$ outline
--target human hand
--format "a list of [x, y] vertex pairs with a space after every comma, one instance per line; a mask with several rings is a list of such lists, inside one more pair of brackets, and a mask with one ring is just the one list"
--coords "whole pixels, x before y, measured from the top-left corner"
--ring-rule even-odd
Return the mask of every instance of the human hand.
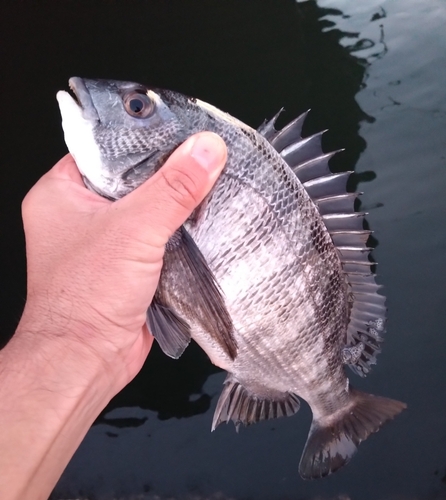
[[[84, 370], [101, 361], [117, 394], [139, 371], [150, 349], [153, 339], [145, 326], [146, 312], [156, 289], [162, 265], [164, 246], [170, 237], [208, 193], [223, 167], [226, 159], [226, 150], [223, 142], [217, 135], [205, 132], [192, 137], [176, 150], [163, 167], [150, 179], [130, 194], [114, 203], [86, 189], [72, 157], [68, 155], [39, 180], [23, 201], [23, 218], [27, 245], [28, 289], [27, 301], [20, 328], [24, 335], [41, 336], [42, 341], [60, 342], [86, 361]], [[94, 363], [88, 363], [90, 356], [94, 358]]]
[[138, 373], [151, 347], [152, 339], [145, 326], [146, 312], [158, 284], [165, 244], [211, 189], [226, 161], [226, 147], [217, 135], [206, 132], [192, 137], [176, 150], [165, 164], [152, 178], [121, 200], [112, 203], [86, 189], [72, 157], [68, 154], [30, 190], [23, 203], [23, 216], [27, 248], [28, 290], [24, 313], [14, 336], [0, 353], [0, 427], [5, 431], [0, 434], [0, 449], [8, 451], [0, 455], [0, 498], [10, 500], [34, 500], [47, 498], [69, 460], [93, 422], [112, 397]]

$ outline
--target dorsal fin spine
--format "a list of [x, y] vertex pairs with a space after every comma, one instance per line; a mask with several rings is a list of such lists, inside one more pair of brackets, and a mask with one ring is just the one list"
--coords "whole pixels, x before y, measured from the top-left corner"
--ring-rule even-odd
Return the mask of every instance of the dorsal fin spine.
[[[328, 128], [317, 133], [302, 139], [299, 141], [295, 142], [288, 146], [283, 148], [280, 152], [283, 157], [284, 157], [294, 152], [303, 147], [308, 143], [322, 137], [328, 130]], [[323, 156], [325, 155], [321, 152]]]
[[354, 211], [355, 200], [361, 193], [349, 193], [346, 188], [348, 179], [353, 172], [332, 173], [328, 164], [333, 155], [342, 150], [327, 153], [323, 152], [321, 138], [325, 130], [303, 139], [301, 133], [308, 111], [285, 126], [282, 130], [276, 131], [274, 124], [278, 115], [263, 125], [259, 131], [281, 155], [299, 179], [319, 211], [338, 253], [353, 299], [347, 334], [346, 345], [352, 347], [362, 342], [366, 347], [354, 365], [350, 365], [354, 372], [362, 376], [366, 375], [376, 360], [375, 356], [380, 351], [379, 344], [384, 327], [386, 311], [385, 304], [385, 297], [377, 293], [379, 288], [370, 267], [377, 264], [368, 258], [372, 249], [366, 246], [371, 232], [364, 228], [363, 221], [367, 213]]

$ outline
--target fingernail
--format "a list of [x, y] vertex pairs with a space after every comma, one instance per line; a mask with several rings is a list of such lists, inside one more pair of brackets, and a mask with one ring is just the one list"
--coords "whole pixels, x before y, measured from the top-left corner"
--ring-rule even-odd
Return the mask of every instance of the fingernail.
[[203, 168], [210, 172], [220, 171], [226, 158], [226, 148], [223, 140], [215, 133], [206, 132], [195, 137], [190, 152], [190, 156], [194, 158]]

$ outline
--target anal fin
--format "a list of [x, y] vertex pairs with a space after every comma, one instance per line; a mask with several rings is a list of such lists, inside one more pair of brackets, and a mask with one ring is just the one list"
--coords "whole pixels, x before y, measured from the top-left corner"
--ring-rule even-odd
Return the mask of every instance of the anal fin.
[[256, 387], [254, 391], [243, 385], [235, 379], [232, 374], [228, 374], [215, 411], [211, 430], [214, 431], [220, 423], [232, 420], [238, 430], [239, 424], [249, 425], [264, 420], [293, 415], [300, 409], [300, 402], [297, 396], [292, 393], [284, 393], [266, 388], [262, 387]]

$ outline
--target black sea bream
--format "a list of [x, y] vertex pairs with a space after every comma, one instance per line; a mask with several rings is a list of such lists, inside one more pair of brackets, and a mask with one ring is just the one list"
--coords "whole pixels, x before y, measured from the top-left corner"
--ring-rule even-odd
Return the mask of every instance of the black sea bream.
[[346, 193], [347, 173], [331, 174], [327, 163], [334, 153], [324, 154], [321, 148], [321, 134], [301, 139], [304, 114], [278, 132], [274, 127], [275, 118], [255, 130], [207, 103], [169, 91], [149, 88], [130, 82], [73, 78], [69, 81], [76, 99], [66, 92], [58, 92], [66, 142], [88, 187], [111, 200], [120, 199], [150, 177], [188, 136], [200, 131], [212, 131], [222, 136], [228, 147], [228, 161], [212, 192], [167, 244], [160, 284], [147, 315], [148, 327], [166, 354], [177, 359], [193, 338], [205, 351], [213, 363], [228, 372], [215, 412], [212, 429], [226, 421], [248, 425], [258, 421], [297, 413], [301, 396], [311, 406], [313, 421], [298, 470], [304, 479], [325, 476], [347, 463], [360, 443], [406, 407], [400, 402], [363, 393], [352, 388], [343, 368], [345, 364], [364, 377], [375, 362], [385, 325], [385, 298], [378, 294], [366, 244], [370, 232], [363, 228], [363, 214], [354, 212], [355, 193]]

